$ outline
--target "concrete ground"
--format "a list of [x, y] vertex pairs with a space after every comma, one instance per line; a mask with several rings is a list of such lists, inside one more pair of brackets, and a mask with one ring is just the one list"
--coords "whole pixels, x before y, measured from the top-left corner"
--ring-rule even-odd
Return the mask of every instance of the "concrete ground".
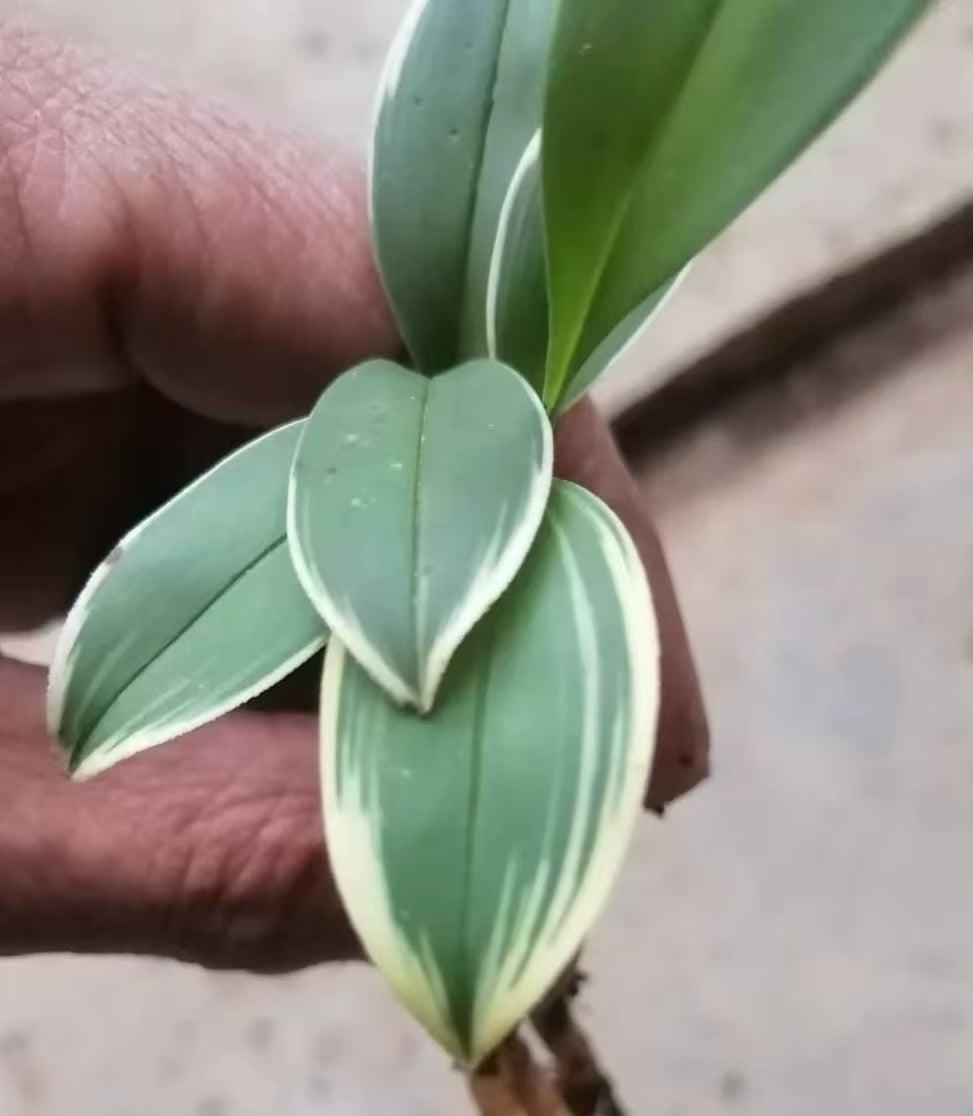
[[[785, 389], [723, 415], [643, 473], [645, 491], [658, 510], [696, 644], [713, 719], [716, 770], [713, 782], [665, 819], [641, 826], [621, 885], [592, 946], [586, 1014], [633, 1113], [648, 1116], [969, 1116], [973, 1109], [973, 903], [965, 884], [973, 850], [973, 273], [796, 370]], [[9, 961], [0, 965], [0, 1116], [452, 1116], [466, 1110], [462, 1089], [443, 1060], [363, 967], [270, 980], [207, 973], [152, 961], [63, 959]], [[828, 152], [823, 144], [770, 200], [714, 251], [697, 304], [681, 320], [712, 340], [724, 326], [704, 309], [731, 300], [737, 321], [765, 304], [778, 273], [781, 292], [909, 225], [876, 182], [898, 183], [920, 219], [956, 198], [973, 152], [968, 119], [973, 99], [951, 92], [970, 80], [970, 9], [947, 3], [884, 81], [888, 100], [860, 104]], [[147, 48], [247, 97], [307, 128], [365, 117], [366, 92], [397, 2], [301, 5], [297, 0], [220, 4], [44, 0], [52, 17], [126, 49]], [[827, 257], [828, 228], [859, 234]], [[953, 139], [940, 150], [932, 138], [940, 111]], [[306, 59], [286, 75], [288, 57]]]

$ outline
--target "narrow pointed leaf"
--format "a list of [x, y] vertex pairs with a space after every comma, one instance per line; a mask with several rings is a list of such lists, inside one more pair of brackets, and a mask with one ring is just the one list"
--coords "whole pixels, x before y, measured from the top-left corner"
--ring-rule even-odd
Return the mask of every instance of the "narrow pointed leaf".
[[652, 294], [614, 328], [568, 380], [560, 396], [549, 401], [549, 410], [562, 412], [568, 408], [605, 375], [646, 335], [673, 295], [691, 266], [691, 263], [674, 279]]
[[67, 618], [51, 669], [48, 716], [50, 732], [64, 750], [71, 772], [84, 779], [134, 754], [188, 732], [256, 696], [313, 655], [325, 643], [327, 629], [295, 578], [286, 542], [286, 496], [289, 471], [302, 423], [282, 427], [245, 447], [205, 475], [124, 538], [94, 574]]
[[344, 375], [327, 390], [309, 419], [294, 462], [289, 501], [289, 534], [296, 571], [326, 621], [370, 674], [395, 700], [430, 709], [443, 673], [458, 644], [516, 575], [533, 541], [544, 512], [552, 476], [552, 430], [537, 396], [515, 371], [491, 361], [474, 361], [430, 380], [387, 361], [372, 361]]
[[[543, 393], [549, 333], [549, 313], [546, 281], [540, 162], [541, 133], [536, 134], [516, 170], [502, 210], [489, 283], [487, 306], [489, 351], [492, 356], [515, 367], [539, 393]], [[557, 393], [543, 399], [550, 412], [561, 412], [572, 404], [602, 376], [606, 374], [652, 324], [689, 267], [643, 301], [614, 328]]]
[[402, 1001], [446, 1049], [470, 1064], [479, 1062], [541, 998], [574, 955], [603, 907], [620, 864], [639, 807], [653, 747], [658, 696], [658, 644], [647, 580], [634, 546], [617, 518], [598, 499], [570, 484], [556, 482], [545, 521], [530, 557], [513, 585], [458, 652], [433, 713], [423, 718], [391, 703], [335, 640], [326, 659], [322, 698], [322, 780], [325, 826], [331, 862], [344, 902], [368, 953]]
[[554, 0], [416, 0], [392, 48], [381, 85], [372, 152], [371, 193], [373, 232], [380, 270], [401, 329], [417, 368], [430, 372], [450, 367], [463, 356], [486, 356], [485, 298], [488, 272], [500, 209], [518, 158], [540, 122]]
[[544, 124], [543, 172], [552, 327], [545, 398], [558, 395], [569, 376], [625, 316], [673, 276], [766, 187], [835, 116], [877, 70], [894, 45], [929, 4], [927, 0], [601, 0], [562, 0], [552, 47]]

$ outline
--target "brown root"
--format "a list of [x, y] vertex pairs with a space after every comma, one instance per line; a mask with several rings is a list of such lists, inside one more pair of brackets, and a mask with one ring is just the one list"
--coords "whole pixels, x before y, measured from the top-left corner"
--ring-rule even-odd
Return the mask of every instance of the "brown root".
[[585, 977], [576, 968], [570, 971], [553, 993], [533, 1014], [532, 1021], [537, 1032], [554, 1057], [558, 1090], [572, 1116], [625, 1116], [610, 1079], [602, 1068], [591, 1042], [574, 1017], [572, 1007]]
[[589, 1039], [574, 1017], [573, 1005], [585, 977], [573, 966], [547, 999], [531, 1015], [531, 1024], [553, 1058], [553, 1074], [538, 1064], [521, 1032], [515, 1032], [501, 1047], [470, 1079], [470, 1087], [480, 1116], [626, 1116], [624, 1111]]
[[503, 1045], [471, 1078], [470, 1086], [480, 1116], [570, 1116], [570, 1111], [565, 1105], [554, 1083], [534, 1059], [528, 1045], [519, 1033], [514, 1033]]

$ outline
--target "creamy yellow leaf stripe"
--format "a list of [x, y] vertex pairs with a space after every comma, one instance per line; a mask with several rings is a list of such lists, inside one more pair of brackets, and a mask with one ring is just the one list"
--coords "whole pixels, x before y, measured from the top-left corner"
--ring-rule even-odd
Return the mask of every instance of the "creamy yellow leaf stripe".
[[510, 589], [464, 644], [447, 672], [436, 709], [426, 717], [405, 711], [387, 699], [336, 640], [328, 651], [322, 691], [322, 779], [325, 825], [333, 871], [351, 917], [370, 955], [403, 1003], [445, 1048], [468, 1063], [477, 1063], [537, 1003], [572, 957], [602, 909], [625, 852], [651, 762], [658, 703], [658, 640], [647, 580], [632, 541], [613, 513], [595, 497], [570, 484], [556, 482], [544, 524], [527, 562]]
[[290, 464], [304, 423], [293, 423], [262, 436], [223, 461], [125, 536], [93, 574], [67, 617], [53, 660], [48, 690], [48, 726], [76, 779], [88, 778], [131, 756], [206, 724], [272, 686], [323, 647], [328, 631], [300, 587], [290, 561], [285, 534], [285, 503]]

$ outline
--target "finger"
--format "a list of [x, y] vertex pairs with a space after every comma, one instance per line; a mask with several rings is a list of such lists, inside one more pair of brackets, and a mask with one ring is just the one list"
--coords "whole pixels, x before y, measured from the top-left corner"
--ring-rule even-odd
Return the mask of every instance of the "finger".
[[95, 566], [128, 527], [252, 435], [241, 428], [215, 423], [178, 408], [151, 390], [137, 385], [118, 391], [48, 400], [0, 401], [0, 522], [9, 529], [0, 531], [0, 631], [29, 630], [63, 613]]
[[[17, 422], [10, 423], [10, 445], [23, 451], [10, 458], [10, 473], [0, 472], [0, 498], [4, 474], [13, 480], [31, 473], [33, 484], [25, 488], [14, 506], [24, 523], [34, 514], [37, 530], [20, 532], [0, 549], [0, 620], [9, 627], [26, 626], [53, 614], [68, 601], [103, 546], [105, 530], [144, 491], [144, 482], [133, 495], [131, 469], [118, 468], [119, 461], [142, 460], [142, 477], [162, 455], [150, 432], [155, 425], [167, 430], [169, 421], [158, 413], [158, 401], [141, 409], [155, 419], [136, 428], [133, 413], [119, 402], [110, 410], [91, 405], [52, 408], [21, 405]], [[708, 774], [708, 730], [695, 667], [664, 553], [635, 485], [605, 423], [590, 402], [582, 402], [559, 424], [556, 441], [558, 472], [599, 494], [620, 515], [635, 539], [649, 575], [661, 630], [661, 703], [657, 753], [647, 803], [657, 809], [697, 784]], [[311, 708], [318, 692], [314, 666], [289, 681], [283, 691], [267, 696], [278, 707]], [[187, 439], [184, 465], [193, 473], [212, 449], [214, 432], [201, 427]], [[38, 433], [61, 417], [66, 421], [57, 428], [58, 453], [54, 461], [38, 453], [32, 474], [30, 446], [44, 444]], [[119, 447], [119, 455], [109, 455], [104, 468], [90, 474], [84, 462], [101, 460], [108, 444]], [[146, 454], [129, 458], [131, 440], [146, 443]], [[57, 576], [40, 576], [53, 561]]]
[[190, 736], [139, 755], [87, 784], [72, 786], [63, 776], [44, 736], [42, 671], [0, 660], [0, 783], [4, 808], [0, 812], [3, 900], [0, 916], [0, 954], [59, 951], [158, 954], [220, 968], [284, 971], [323, 961], [355, 958], [361, 953], [331, 878], [323, 840], [318, 787], [316, 718], [306, 716], [234, 714]]
[[0, 20], [0, 276], [0, 399], [103, 389], [142, 378], [179, 403], [215, 417], [254, 424], [272, 422], [306, 410], [329, 377], [364, 357], [395, 348], [395, 334], [373, 265], [362, 176], [341, 161], [294, 140], [273, 140], [197, 94], [169, 93], [89, 60], [73, 49]]
[[564, 417], [557, 427], [555, 467], [558, 475], [582, 485], [603, 499], [620, 517], [632, 535], [648, 573], [659, 624], [661, 647], [661, 700], [656, 754], [646, 800], [648, 807], [659, 810], [701, 782], [709, 774], [709, 735], [699, 682], [677, 598], [663, 550], [632, 477], [617, 448], [609, 428], [591, 401], [585, 398]]
[[0, 524], [0, 631], [28, 630], [45, 622], [63, 610], [89, 571], [103, 556], [105, 535], [130, 518], [139, 482], [139, 455], [138, 388], [103, 396], [46, 402], [28, 401], [0, 405]]

